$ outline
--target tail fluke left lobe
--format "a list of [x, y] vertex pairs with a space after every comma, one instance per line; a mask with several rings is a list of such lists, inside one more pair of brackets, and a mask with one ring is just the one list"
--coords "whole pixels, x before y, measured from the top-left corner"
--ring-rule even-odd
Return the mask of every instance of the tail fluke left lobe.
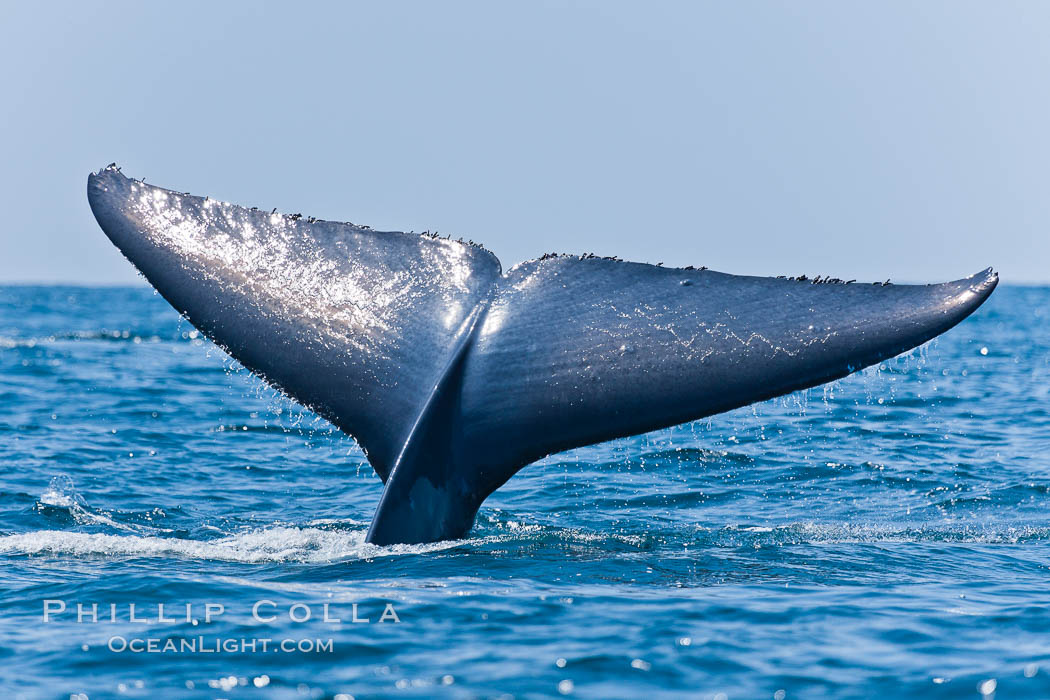
[[488, 296], [500, 273], [499, 260], [483, 249], [458, 242], [396, 232], [378, 232], [342, 223], [305, 220], [166, 190], [129, 179], [112, 166], [88, 177], [88, 197], [93, 212], [107, 236], [177, 310], [241, 363], [301, 403], [323, 415], [361, 443], [377, 473], [385, 480], [457, 343], [461, 325]]

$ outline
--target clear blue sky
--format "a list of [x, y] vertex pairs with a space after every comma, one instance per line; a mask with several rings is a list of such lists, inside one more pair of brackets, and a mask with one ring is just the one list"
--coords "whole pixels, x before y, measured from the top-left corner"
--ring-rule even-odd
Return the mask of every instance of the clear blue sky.
[[1050, 281], [1050, 3], [985, 2], [857, 3], [831, 2], [616, 3], [612, 2], [342, 3], [94, 2], [0, 4], [0, 124], [0, 211], [0, 281], [136, 282], [138, 278], [94, 224], [84, 194], [86, 173], [112, 161], [152, 183], [244, 204], [404, 230], [436, 229], [483, 242], [509, 266], [547, 251], [586, 252], [750, 274], [829, 274], [845, 278], [926, 281], [961, 277], [993, 264], [1008, 282]]

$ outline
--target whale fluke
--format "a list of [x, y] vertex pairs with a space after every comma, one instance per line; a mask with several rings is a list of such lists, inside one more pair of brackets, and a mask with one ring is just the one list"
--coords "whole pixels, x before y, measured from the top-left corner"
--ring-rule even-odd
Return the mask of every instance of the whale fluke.
[[503, 273], [496, 257], [478, 245], [428, 235], [373, 231], [365, 227], [261, 211], [167, 190], [129, 179], [112, 166], [88, 177], [88, 197], [94, 215], [108, 237], [173, 306], [206, 335], [252, 371], [355, 438], [386, 486], [366, 539], [377, 544], [425, 542], [466, 536], [484, 499], [526, 464], [558, 451], [685, 422], [830, 381], [919, 345], [962, 321], [988, 297], [999, 279], [990, 269], [958, 281], [932, 285], [856, 284], [824, 279], [747, 277], [701, 269], [677, 269], [597, 257], [547, 255]]

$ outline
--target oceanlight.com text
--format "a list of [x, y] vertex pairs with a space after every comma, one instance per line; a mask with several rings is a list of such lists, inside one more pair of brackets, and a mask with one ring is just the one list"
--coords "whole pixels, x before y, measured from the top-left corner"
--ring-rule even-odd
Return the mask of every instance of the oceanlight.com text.
[[127, 638], [118, 634], [110, 638], [106, 646], [110, 652], [138, 654], [146, 653], [169, 654], [249, 653], [333, 653], [335, 644], [332, 639], [314, 639], [308, 638], [292, 639], [213, 637], [202, 636], [183, 638]]

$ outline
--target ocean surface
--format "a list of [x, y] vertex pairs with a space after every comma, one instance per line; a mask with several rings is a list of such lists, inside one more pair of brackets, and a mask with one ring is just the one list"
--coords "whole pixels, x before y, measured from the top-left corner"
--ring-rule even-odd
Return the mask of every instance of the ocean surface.
[[687, 425], [557, 455], [525, 468], [485, 503], [469, 540], [421, 546], [374, 547], [362, 541], [382, 486], [352, 440], [270, 389], [225, 357], [148, 288], [0, 287], [0, 697], [450, 698], [566, 696], [592, 698], [1050, 698], [1050, 288], [1001, 287], [975, 316], [919, 350], [839, 382]]

